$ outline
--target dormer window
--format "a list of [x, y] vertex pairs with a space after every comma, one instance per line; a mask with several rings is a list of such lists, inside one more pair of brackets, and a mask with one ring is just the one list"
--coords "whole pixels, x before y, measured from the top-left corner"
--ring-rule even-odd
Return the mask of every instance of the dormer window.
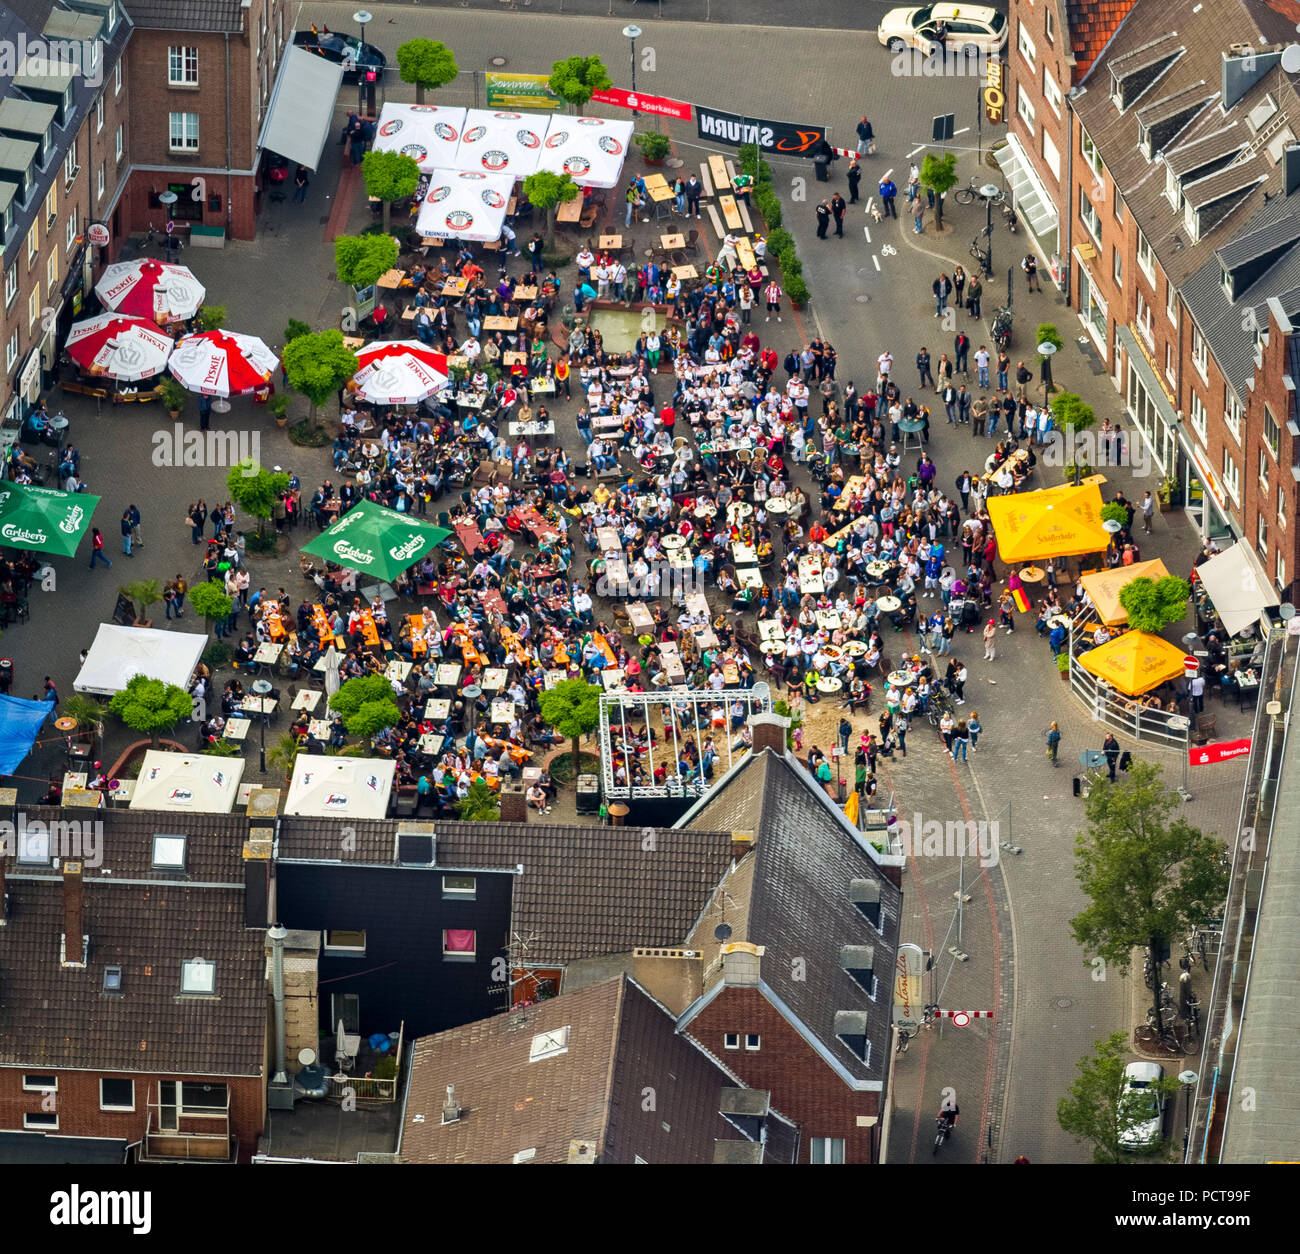
[[114, 966], [105, 966], [103, 974], [102, 991], [107, 996], [122, 995], [122, 967]]
[[1221, 287], [1230, 302], [1235, 299], [1233, 283], [1231, 274], [1226, 268], [1221, 266]]
[[215, 992], [215, 962], [196, 957], [182, 962], [182, 980], [181, 991], [182, 995], [199, 996], [212, 996]]
[[841, 968], [861, 987], [870, 999], [875, 1000], [877, 989], [877, 980], [874, 970], [874, 949], [870, 946], [843, 946], [840, 953]]

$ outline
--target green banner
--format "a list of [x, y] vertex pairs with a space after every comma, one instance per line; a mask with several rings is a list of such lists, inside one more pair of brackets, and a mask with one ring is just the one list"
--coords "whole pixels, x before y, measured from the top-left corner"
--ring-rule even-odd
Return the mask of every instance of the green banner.
[[488, 109], [523, 110], [555, 110], [564, 106], [564, 101], [549, 89], [549, 75], [486, 73], [486, 105]]

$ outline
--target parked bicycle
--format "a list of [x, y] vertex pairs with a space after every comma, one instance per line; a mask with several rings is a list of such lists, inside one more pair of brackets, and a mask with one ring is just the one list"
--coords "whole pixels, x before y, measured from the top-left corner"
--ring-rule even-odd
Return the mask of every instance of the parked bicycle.
[[[970, 204], [977, 200], [983, 201], [985, 198], [980, 190], [984, 185], [973, 175], [966, 186], [956, 189], [953, 195], [955, 201], [959, 204]], [[999, 188], [995, 195], [988, 198], [991, 203], [999, 204], [1005, 200], [1005, 192]]]

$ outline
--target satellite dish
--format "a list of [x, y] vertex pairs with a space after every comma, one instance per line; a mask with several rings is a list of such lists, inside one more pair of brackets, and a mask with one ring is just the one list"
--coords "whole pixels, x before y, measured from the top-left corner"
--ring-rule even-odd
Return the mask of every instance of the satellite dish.
[[1282, 51], [1280, 63], [1283, 71], [1289, 74], [1300, 72], [1300, 44], [1293, 44], [1288, 46]]
[[1280, 617], [1285, 621], [1289, 621], [1296, 613], [1295, 605], [1288, 603], [1284, 603], [1279, 608]]
[[721, 942], [726, 942], [732, 936], [732, 929], [730, 925], [723, 923], [716, 927], [714, 933], [715, 939]]
[[315, 1050], [308, 1048], [304, 1048], [298, 1052], [298, 1061], [303, 1066], [309, 1066], [315, 1063], [317, 1055]]

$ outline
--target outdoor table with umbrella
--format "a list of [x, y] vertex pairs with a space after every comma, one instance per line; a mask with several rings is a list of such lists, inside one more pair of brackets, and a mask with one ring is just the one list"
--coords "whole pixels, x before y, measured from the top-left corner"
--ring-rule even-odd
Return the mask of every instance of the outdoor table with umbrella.
[[354, 378], [357, 396], [364, 402], [380, 405], [416, 404], [442, 391], [449, 383], [447, 357], [416, 340], [375, 342], [357, 353], [359, 368]]
[[268, 388], [280, 361], [259, 337], [221, 330], [213, 330], [187, 336], [178, 341], [169, 363], [170, 373], [187, 389], [205, 396], [225, 397], [250, 394]]
[[1183, 674], [1185, 653], [1181, 649], [1153, 634], [1131, 630], [1081, 655], [1077, 659], [1084, 669], [1126, 695], [1137, 696]]
[[84, 493], [75, 493], [14, 482], [0, 484], [0, 543], [14, 548], [67, 556], [75, 554], [79, 543], [101, 498]]
[[164, 370], [175, 346], [171, 337], [158, 330], [156, 324], [146, 319], [114, 313], [107, 313], [72, 325], [65, 346], [67, 353], [83, 374], [127, 381], [151, 378]]
[[206, 296], [206, 290], [187, 267], [148, 259], [109, 264], [96, 286], [95, 292], [104, 306], [110, 310], [145, 318], [161, 323], [186, 320], [196, 315]]
[[355, 505], [336, 522], [303, 547], [302, 551], [387, 582], [393, 581], [450, 535], [449, 531], [363, 499]]

